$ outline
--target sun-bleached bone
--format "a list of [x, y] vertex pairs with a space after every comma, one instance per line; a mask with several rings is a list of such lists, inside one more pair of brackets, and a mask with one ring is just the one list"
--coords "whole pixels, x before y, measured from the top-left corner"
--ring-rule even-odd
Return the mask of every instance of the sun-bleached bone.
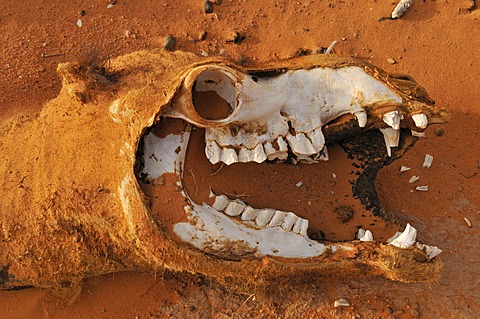
[[252, 150], [248, 149], [245, 147], [241, 147], [238, 156], [238, 161], [243, 163], [254, 162], [260, 163], [264, 162], [267, 158], [267, 156], [261, 143], [260, 143]]
[[386, 128], [381, 128], [380, 130], [382, 133], [384, 137], [385, 144], [388, 156], [391, 156], [391, 147], [397, 147], [399, 143], [400, 135], [400, 131], [389, 127]]
[[230, 201], [227, 196], [223, 195], [219, 195], [221, 196], [216, 196], [215, 199], [214, 204], [211, 206], [218, 211], [222, 211], [227, 207], [230, 202]]
[[312, 143], [303, 133], [299, 133], [294, 135], [288, 134], [287, 134], [286, 138], [294, 154], [299, 155], [312, 155], [317, 153], [318, 152], [312, 144]]
[[417, 128], [425, 129], [427, 127], [428, 123], [428, 119], [426, 115], [421, 113], [417, 114], [412, 115], [412, 118]]
[[399, 2], [392, 12], [391, 16], [393, 20], [394, 19], [397, 19], [401, 17], [410, 7], [413, 3], [413, 0], [400, 0]]
[[432, 166], [433, 160], [433, 156], [429, 154], [426, 154], [424, 160], [423, 167], [428, 168], [430, 168]]
[[224, 211], [227, 215], [234, 217], [234, 216], [238, 216], [243, 212], [246, 207], [243, 203], [235, 201], [230, 201]]
[[408, 223], [407, 224], [405, 230], [396, 238], [392, 241], [389, 244], [399, 248], [408, 248], [414, 245], [416, 241], [417, 231], [417, 230]]
[[437, 256], [443, 252], [441, 249], [436, 246], [430, 246], [425, 244], [421, 244], [417, 242], [416, 245], [417, 248], [421, 250], [425, 250], [425, 254], [426, 253], [428, 258], [431, 259], [432, 259]]

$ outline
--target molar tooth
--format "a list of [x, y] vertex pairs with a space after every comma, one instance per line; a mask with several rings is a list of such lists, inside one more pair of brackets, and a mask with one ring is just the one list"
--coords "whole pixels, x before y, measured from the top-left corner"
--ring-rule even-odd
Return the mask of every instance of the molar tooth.
[[430, 246], [425, 244], [421, 244], [417, 242], [416, 245], [416, 247], [420, 250], [424, 250], [425, 248], [425, 252], [427, 255], [428, 259], [432, 259], [442, 253], [443, 251], [436, 246]]
[[271, 142], [267, 141], [264, 146], [265, 152], [267, 156], [268, 160], [274, 160], [278, 158], [278, 159], [283, 160], [287, 158], [288, 156], [288, 147], [286, 143], [280, 135], [277, 139], [278, 150], [273, 146]]
[[242, 203], [234, 201], [230, 201], [224, 212], [228, 215], [234, 217], [232, 216], [236, 216], [240, 215], [245, 208], [245, 205]]
[[358, 123], [359, 127], [363, 128], [364, 127], [366, 126], [367, 121], [368, 117], [366, 112], [362, 111], [354, 113], [355, 117], [356, 116]]
[[[370, 230], [366, 230], [360, 229], [358, 235], [358, 240], [363, 241], [373, 241], [373, 235], [371, 231]], [[364, 232], [361, 232], [362, 231]]]
[[222, 150], [221, 149], [217, 142], [213, 140], [208, 140], [206, 143], [205, 152], [206, 156], [212, 164], [217, 164], [221, 159]]
[[257, 217], [258, 213], [258, 211], [253, 208], [249, 206], [247, 206], [243, 212], [241, 216], [241, 219], [244, 221], [252, 221]]
[[211, 208], [213, 208], [218, 211], [222, 211], [226, 208], [230, 201], [227, 196], [223, 195], [221, 195], [215, 197], [215, 201]]
[[287, 134], [286, 138], [294, 154], [299, 155], [312, 155], [317, 153], [317, 152], [312, 144], [312, 143], [303, 133], [299, 133], [295, 135]]
[[416, 240], [417, 230], [409, 224], [408, 223], [404, 231], [396, 238], [391, 242], [389, 243], [392, 245], [399, 248], [408, 248], [414, 245]]
[[300, 232], [302, 225], [303, 218], [301, 218], [299, 217], [295, 222], [293, 226], [293, 227], [292, 231], [296, 233], [300, 233]]
[[221, 161], [225, 163], [226, 165], [230, 165], [233, 163], [238, 162], [238, 158], [237, 154], [234, 149], [230, 148], [223, 148], [222, 151], [221, 157]]
[[324, 147], [325, 141], [323, 133], [320, 126], [317, 128], [307, 133], [307, 137], [311, 140], [312, 144], [316, 151], [317, 152], [318, 152]]
[[273, 216], [269, 224], [269, 227], [274, 228], [272, 227], [281, 226], [285, 217], [287, 213], [288, 212], [279, 211], [277, 210]]
[[261, 227], [265, 227], [269, 222], [272, 218], [275, 212], [275, 210], [271, 209], [263, 209], [259, 211], [258, 214], [255, 219], [257, 226]]
[[388, 112], [383, 115], [383, 121], [388, 125], [395, 130], [399, 130], [400, 126], [401, 116], [398, 111], [395, 110], [395, 111]]
[[427, 127], [428, 123], [428, 119], [426, 115], [421, 113], [417, 114], [412, 115], [412, 118], [415, 123], [416, 127], [423, 129], [424, 129]]
[[245, 147], [241, 147], [241, 148], [238, 155], [238, 161], [243, 163], [247, 163], [253, 161], [253, 151]]
[[307, 219], [303, 219], [302, 221], [301, 228], [299, 234], [305, 236], [307, 236], [307, 233], [309, 222]]
[[399, 143], [400, 133], [400, 131], [389, 127], [389, 128], [380, 129], [384, 137], [384, 139], [387, 151], [388, 156], [391, 156], [391, 147], [397, 147]]
[[260, 143], [254, 148], [253, 153], [253, 161], [260, 163], [264, 162], [267, 158], [262, 144]]
[[316, 154], [313, 158], [313, 159], [318, 161], [319, 160], [328, 161], [329, 159], [328, 152], [326, 144], [321, 151]]
[[291, 230], [296, 221], [299, 219], [294, 213], [290, 212], [288, 212], [285, 217], [282, 224], [282, 228], [286, 230]]

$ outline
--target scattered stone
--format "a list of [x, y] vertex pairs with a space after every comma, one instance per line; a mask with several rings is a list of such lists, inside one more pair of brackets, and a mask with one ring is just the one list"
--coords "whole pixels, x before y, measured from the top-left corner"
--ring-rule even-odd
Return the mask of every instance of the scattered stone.
[[167, 36], [163, 38], [162, 45], [163, 48], [168, 51], [173, 51], [176, 43], [176, 39], [171, 35], [167, 35]]
[[203, 5], [203, 9], [206, 14], [214, 13], [213, 12], [213, 3], [211, 1], [207, 0], [206, 0]]
[[304, 184], [300, 181], [296, 183], [296, 187], [299, 187], [303, 185]]
[[342, 223], [346, 223], [352, 219], [354, 214], [353, 208], [352, 207], [341, 205], [343, 206], [339, 206], [334, 209], [334, 213], [336, 213], [337, 217]]
[[388, 63], [394, 65], [392, 64], [396, 64], [396, 61], [392, 58], [388, 58], [387, 61]]
[[86, 13], [85, 10], [81, 10], [80, 15], [81, 16], [85, 16]]
[[445, 131], [444, 128], [437, 128], [435, 131], [436, 136], [441, 137], [439, 136], [443, 136]]

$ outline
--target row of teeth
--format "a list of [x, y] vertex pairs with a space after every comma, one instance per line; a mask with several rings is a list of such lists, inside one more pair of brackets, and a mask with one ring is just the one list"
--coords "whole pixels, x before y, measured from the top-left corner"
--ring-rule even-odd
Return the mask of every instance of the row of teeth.
[[255, 225], [262, 228], [267, 227], [271, 228], [280, 227], [287, 231], [291, 231], [306, 237], [309, 221], [298, 216], [291, 212], [286, 212], [273, 209], [255, 209], [238, 200], [230, 200], [226, 195], [215, 196], [214, 204], [211, 207], [217, 211], [222, 212], [231, 217], [240, 217], [243, 222], [250, 223], [255, 223]]
[[[214, 140], [207, 140], [205, 151], [207, 157], [212, 164], [216, 164], [222, 162], [228, 165], [239, 162], [245, 163], [250, 162], [262, 163], [266, 160], [287, 160], [289, 148], [299, 162], [315, 163], [321, 160], [328, 161], [328, 154], [323, 133], [322, 134], [321, 126], [307, 133], [298, 133], [294, 135], [289, 133], [286, 137], [279, 136], [274, 142], [267, 141], [263, 143], [259, 143], [252, 149], [241, 146], [236, 149], [228, 147], [222, 147]], [[405, 117], [395, 110], [384, 114], [382, 119], [390, 127], [379, 129], [383, 134], [388, 155], [391, 156], [391, 147], [398, 147], [400, 136], [400, 122]], [[428, 119], [426, 115], [421, 113], [411, 116], [417, 127], [423, 129], [427, 127], [428, 123]], [[362, 111], [354, 114], [357, 119], [359, 127], [365, 127], [367, 122], [367, 113]], [[415, 135], [421, 135], [417, 131]]]
[[[417, 234], [417, 230], [409, 224], [408, 224], [403, 232], [398, 232], [386, 241], [387, 243], [396, 247], [405, 249], [411, 247], [415, 245], [419, 250], [424, 250], [427, 255], [429, 259], [431, 259], [439, 255], [442, 251], [442, 250], [435, 246], [431, 246], [424, 244], [422, 244], [416, 241]], [[372, 232], [368, 230], [359, 229], [356, 235], [356, 239], [362, 241], [374, 241]]]

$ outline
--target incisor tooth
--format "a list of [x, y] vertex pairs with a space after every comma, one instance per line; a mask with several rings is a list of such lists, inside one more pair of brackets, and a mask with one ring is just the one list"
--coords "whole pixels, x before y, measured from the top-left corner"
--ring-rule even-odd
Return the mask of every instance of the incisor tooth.
[[234, 149], [230, 148], [223, 148], [222, 150], [221, 157], [221, 161], [225, 163], [226, 165], [230, 165], [233, 163], [238, 162], [238, 158], [237, 154]]
[[383, 121], [388, 125], [395, 130], [399, 130], [400, 126], [401, 116], [398, 111], [395, 110], [395, 111], [388, 112], [383, 115]]
[[312, 144], [312, 143], [303, 133], [299, 133], [295, 135], [287, 134], [286, 138], [294, 154], [299, 155], [312, 155], [317, 153], [317, 151]]
[[206, 156], [212, 164], [217, 164], [221, 159], [222, 150], [221, 149], [217, 142], [213, 140], [210, 140], [206, 142], [205, 152]]
[[313, 146], [316, 151], [315, 153], [317, 153], [323, 148], [325, 143], [325, 139], [323, 133], [321, 129], [321, 127], [319, 127], [315, 129], [306, 134], [307, 136], [311, 141]]
[[291, 230], [293, 226], [298, 219], [298, 216], [291, 212], [288, 212], [284, 219], [282, 224], [282, 228], [286, 230]]
[[388, 156], [391, 156], [391, 147], [397, 147], [399, 143], [400, 133], [400, 131], [389, 127], [387, 128], [380, 129], [380, 130], [383, 134], [386, 147]]
[[253, 150], [247, 149], [249, 148], [242, 147], [239, 152], [238, 157], [239, 162], [247, 163], [250, 162], [255, 161], [253, 162], [261, 163], [267, 159], [267, 157], [264, 151], [263, 147], [261, 143], [259, 143]]
[[412, 117], [413, 120], [416, 126], [417, 127], [423, 129], [427, 127], [428, 125], [428, 119], [426, 115], [421, 113], [419, 114], [414, 114]]
[[243, 212], [241, 216], [241, 219], [245, 221], [252, 221], [257, 217], [258, 213], [258, 211], [253, 208], [249, 206], [247, 206]]
[[272, 227], [281, 226], [285, 217], [287, 213], [288, 212], [279, 211], [277, 210], [273, 216], [269, 224], [269, 227]]
[[226, 208], [230, 201], [229, 201], [228, 197], [224, 195], [220, 195], [215, 197], [215, 201], [213, 205], [212, 206], [215, 210], [219, 211], [223, 211]]
[[234, 217], [232, 216], [237, 216], [241, 214], [245, 207], [245, 205], [241, 203], [233, 201], [231, 201], [226, 208], [224, 212], [228, 215]]
[[273, 216], [275, 212], [275, 210], [271, 209], [264, 209], [259, 211], [257, 216], [255, 219], [257, 226], [261, 227], [265, 227], [269, 222]]
[[408, 223], [404, 231], [396, 238], [391, 242], [389, 243], [392, 245], [399, 248], [408, 248], [414, 245], [415, 244], [417, 232], [416, 229], [409, 224]]
[[354, 114], [356, 116], [358, 123], [359, 127], [363, 128], [364, 127], [366, 126], [367, 121], [368, 117], [366, 112], [362, 111]]

